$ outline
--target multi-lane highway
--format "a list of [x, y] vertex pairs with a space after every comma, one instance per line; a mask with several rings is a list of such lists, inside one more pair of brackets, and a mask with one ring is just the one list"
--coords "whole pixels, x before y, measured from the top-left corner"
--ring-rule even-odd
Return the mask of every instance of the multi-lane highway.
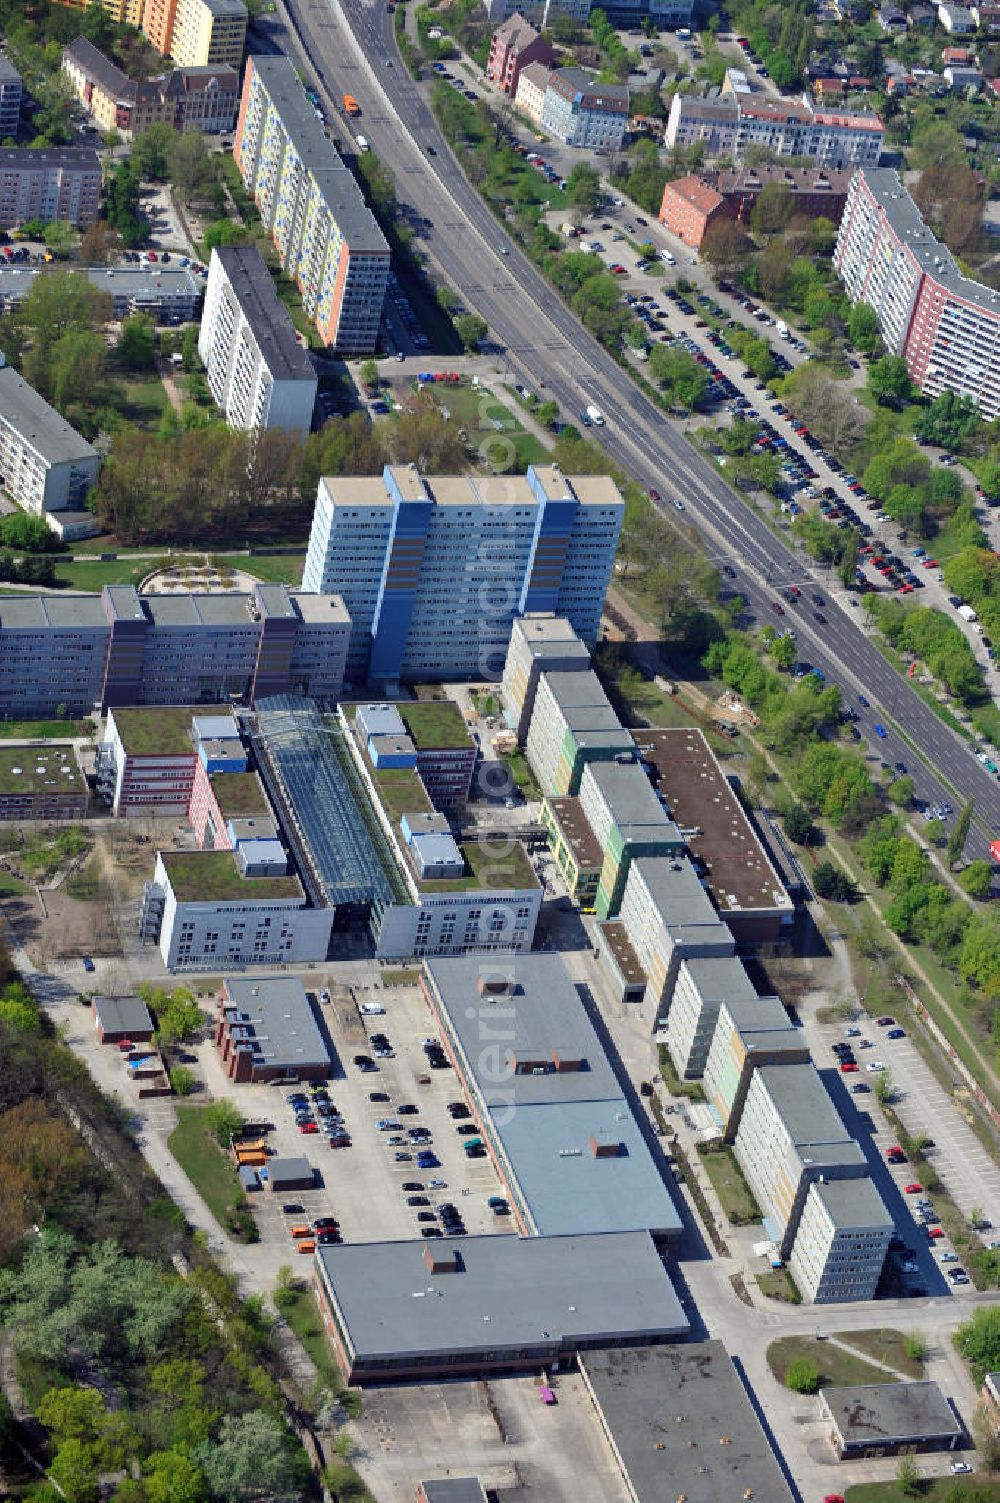
[[[442, 136], [427, 102], [400, 60], [393, 32], [393, 17], [384, 4], [346, 0], [279, 0], [287, 50], [305, 66], [324, 94], [327, 110], [335, 114], [341, 93], [350, 92], [362, 103], [364, 136], [395, 177], [398, 196], [431, 220], [423, 236], [429, 253], [452, 286], [483, 317], [523, 378], [559, 402], [570, 421], [591, 402], [605, 414], [608, 425], [591, 433], [625, 469], [665, 496], [669, 520], [691, 522], [714, 557], [734, 565], [739, 587], [760, 620], [774, 620], [769, 608], [777, 588], [793, 583], [828, 594], [797, 555], [783, 545], [592, 338], [510, 238], [465, 177]], [[827, 598], [825, 627], [814, 622], [808, 605], [785, 614], [797, 632], [802, 656], [843, 687], [846, 702], [858, 710], [864, 730], [889, 764], [903, 760], [915, 777], [919, 794], [933, 802], [975, 798], [978, 826], [969, 842], [969, 853], [986, 854], [986, 835], [1000, 832], [1000, 785], [875, 649], [855, 612]], [[876, 721], [889, 728], [888, 740], [874, 739]], [[683, 519], [669, 503], [674, 496], [684, 499]], [[859, 694], [871, 702], [869, 711], [859, 706]]]

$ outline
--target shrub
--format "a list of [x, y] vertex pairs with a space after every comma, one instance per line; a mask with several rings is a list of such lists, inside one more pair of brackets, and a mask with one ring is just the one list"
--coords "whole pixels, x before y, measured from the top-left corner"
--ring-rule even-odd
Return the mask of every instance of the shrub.
[[795, 1358], [788, 1365], [785, 1372], [785, 1383], [788, 1388], [797, 1393], [804, 1394], [815, 1394], [820, 1386], [820, 1372], [817, 1364], [808, 1358]]

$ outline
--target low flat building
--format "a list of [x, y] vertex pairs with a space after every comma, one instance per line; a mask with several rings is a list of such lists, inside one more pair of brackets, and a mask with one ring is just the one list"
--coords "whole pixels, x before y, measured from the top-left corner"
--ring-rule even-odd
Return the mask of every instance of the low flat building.
[[486, 1491], [480, 1479], [475, 1475], [465, 1477], [451, 1477], [421, 1481], [416, 1488], [417, 1503], [488, 1503]]
[[268, 1181], [271, 1192], [276, 1194], [313, 1188], [316, 1182], [315, 1170], [306, 1157], [301, 1156], [271, 1158], [268, 1162]]
[[226, 1075], [235, 1082], [266, 1083], [277, 1079], [326, 1080], [334, 1067], [328, 1047], [314, 1015], [313, 1008], [299, 978], [290, 976], [256, 976], [252, 977], [224, 977], [214, 1038]]
[[422, 986], [484, 1142], [509, 1195], [517, 1225], [524, 1234], [543, 1236], [647, 1230], [660, 1242], [673, 1242], [680, 1237], [681, 1221], [661, 1165], [651, 1151], [578, 992], [559, 957], [537, 954], [486, 965], [474, 958], [426, 961]]
[[673, 728], [635, 732], [635, 742], [649, 769], [653, 783], [675, 822], [685, 831], [688, 852], [716, 908], [739, 945], [775, 942], [794, 913], [794, 906], [762, 840], [699, 728]]
[[504, 717], [516, 736], [519, 745], [524, 745], [532, 718], [540, 675], [544, 672], [588, 672], [591, 666], [589, 650], [567, 619], [545, 612], [533, 612], [514, 618], [501, 686]]
[[452, 700], [400, 701], [396, 707], [416, 755], [416, 769], [433, 804], [441, 810], [464, 806], [468, 799], [477, 757], [477, 746], [470, 734], [458, 705]]
[[758, 1416], [754, 1401], [720, 1341], [581, 1352], [578, 1366], [631, 1503], [661, 1503], [681, 1497], [692, 1503], [732, 1503], [745, 1498], [767, 1503], [793, 1503], [794, 1493]]
[[[24, 510], [41, 517], [52, 511], [82, 509], [91, 488], [96, 485], [102, 464], [98, 452], [9, 365], [0, 369], [0, 487]], [[2, 165], [0, 161], [0, 186], [2, 182]]]
[[48, 744], [40, 747], [12, 746], [0, 744], [0, 821], [51, 820], [70, 820], [83, 818], [87, 813], [89, 801], [88, 788], [78, 765], [73, 747]]
[[299, 344], [289, 313], [277, 295], [271, 275], [256, 246], [219, 247], [212, 250], [198, 345], [210, 391], [230, 427], [246, 430], [279, 429], [307, 434], [311, 427], [318, 385], [316, 372], [306, 350]]
[[934, 1381], [822, 1388], [819, 1397], [822, 1416], [828, 1425], [830, 1438], [841, 1460], [880, 1456], [886, 1454], [952, 1450], [965, 1442], [965, 1431], [953, 1408]]
[[406, 1379], [457, 1378], [542, 1369], [557, 1371], [584, 1349], [661, 1343], [687, 1335], [689, 1325], [651, 1238], [646, 1232], [575, 1236], [527, 1237], [492, 1235], [423, 1243], [414, 1241], [327, 1245], [316, 1248], [315, 1285], [324, 1324], [346, 1381], [352, 1384], [383, 1383]]
[[[142, 313], [154, 319], [157, 323], [174, 325], [194, 320], [201, 305], [201, 289], [189, 269], [178, 267], [144, 266], [123, 262], [113, 267], [74, 268], [76, 275], [86, 276], [90, 284], [111, 298], [113, 319], [120, 321], [131, 314]], [[51, 274], [56, 266], [34, 266], [12, 265], [0, 259], [0, 308], [6, 312], [13, 308], [28, 295], [37, 280]]]
[[546, 832], [551, 853], [570, 895], [585, 913], [594, 912], [605, 852], [583, 812], [579, 797], [550, 797], [542, 801], [541, 820]]
[[129, 1041], [136, 1043], [146, 1043], [152, 1039], [155, 1031], [155, 1024], [146, 1002], [140, 996], [112, 997], [99, 995], [92, 998], [91, 1007], [99, 1040], [103, 1044], [117, 1044]]

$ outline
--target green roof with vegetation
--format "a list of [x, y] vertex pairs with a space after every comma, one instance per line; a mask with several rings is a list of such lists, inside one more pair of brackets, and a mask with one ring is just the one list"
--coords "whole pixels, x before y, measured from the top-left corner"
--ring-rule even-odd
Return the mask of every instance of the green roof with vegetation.
[[523, 847], [518, 841], [503, 841], [484, 842], [474, 841], [458, 843], [465, 860], [467, 871], [462, 877], [416, 880], [421, 893], [479, 890], [531, 889], [538, 887], [537, 879]]
[[256, 772], [215, 773], [211, 778], [211, 785], [222, 814], [227, 817], [238, 817], [270, 814], [270, 808]]
[[69, 793], [78, 794], [86, 787], [71, 747], [9, 747], [0, 745], [0, 793], [6, 794]]
[[239, 871], [232, 851], [164, 852], [161, 856], [176, 898], [178, 902], [269, 901], [284, 899], [303, 899], [304, 892], [296, 876], [264, 876], [244, 877]]
[[434, 807], [418, 774], [411, 768], [375, 770], [369, 765], [369, 770], [381, 801], [394, 827], [398, 827], [400, 817], [406, 813], [434, 812]]
[[470, 736], [459, 707], [452, 700], [433, 700], [429, 701], [399, 702], [396, 707], [418, 751], [460, 747], [467, 747], [470, 743]]
[[[151, 707], [147, 708], [114, 708], [113, 715], [126, 755], [161, 755], [165, 756], [194, 755], [194, 746], [191, 734], [192, 720], [199, 710], [192, 707]], [[204, 708], [200, 713], [209, 713]]]

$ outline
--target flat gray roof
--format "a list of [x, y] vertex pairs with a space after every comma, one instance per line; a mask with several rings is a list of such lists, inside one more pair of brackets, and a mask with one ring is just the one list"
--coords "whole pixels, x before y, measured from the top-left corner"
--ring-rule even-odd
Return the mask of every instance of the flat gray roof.
[[0, 83], [7, 83], [20, 82], [20, 75], [10, 60], [5, 56], [0, 53]]
[[482, 1483], [478, 1477], [471, 1476], [426, 1480], [422, 1480], [420, 1484], [426, 1503], [486, 1503], [487, 1495]]
[[278, 1191], [283, 1184], [289, 1186], [302, 1182], [315, 1180], [315, 1171], [309, 1160], [304, 1156], [273, 1157], [267, 1165], [269, 1182], [273, 1191]]
[[877, 1228], [893, 1229], [893, 1222], [875, 1185], [869, 1178], [815, 1182], [810, 1193], [817, 1194], [830, 1215], [834, 1226], [843, 1230]]
[[259, 629], [248, 610], [249, 594], [234, 592], [207, 592], [199, 594], [183, 592], [175, 594], [153, 594], [143, 597], [143, 605], [152, 623], [159, 627], [196, 627], [206, 625], [227, 626], [242, 625], [255, 635]]
[[783, 1003], [776, 996], [759, 996], [752, 1000], [726, 997], [723, 1001], [723, 1008], [738, 1031], [747, 1050], [758, 1048], [771, 1050], [784, 1048], [807, 1049], [804, 1033], [792, 1025]]
[[759, 999], [741, 960], [734, 956], [690, 957], [683, 962], [703, 998], [710, 1002], [727, 1002], [739, 1000], [751, 1004]]
[[679, 930], [709, 929], [716, 928], [723, 943], [728, 938], [731, 948], [736, 949], [730, 933], [720, 918], [692, 864], [685, 856], [672, 857], [639, 857], [633, 863], [633, 868], [642, 879], [664, 923], [673, 935]]
[[149, 1033], [153, 1031], [153, 1021], [148, 1007], [144, 1000], [137, 996], [117, 997], [97, 996], [92, 1000], [97, 1021], [104, 1031], [129, 1034], [134, 1033]]
[[[544, 673], [544, 679], [556, 704], [565, 711], [583, 707], [599, 707], [611, 710], [610, 701], [593, 669], [585, 671], [552, 670]], [[620, 724], [615, 716], [615, 725]]]
[[9, 365], [0, 368], [0, 415], [34, 451], [49, 465], [98, 459], [97, 450], [57, 412]]
[[721, 1342], [711, 1341], [670, 1346], [629, 1347], [580, 1353], [579, 1366], [636, 1503], [663, 1503], [683, 1496], [693, 1503], [731, 1503], [750, 1496], [764, 1503], [792, 1503], [793, 1494], [732, 1361]]
[[22, 171], [49, 171], [57, 169], [65, 169], [90, 172], [99, 176], [101, 171], [100, 161], [94, 147], [59, 146], [36, 149], [28, 147], [0, 148], [0, 173], [11, 170]]
[[679, 828], [668, 816], [656, 796], [645, 773], [638, 763], [592, 762], [585, 769], [580, 797], [584, 797], [583, 786], [588, 778], [593, 779], [611, 813], [614, 822], [628, 840], [657, 840], [676, 841], [679, 847], [682, 843]]
[[956, 296], [990, 312], [1000, 319], [1000, 293], [963, 275], [949, 248], [936, 238], [923, 219], [915, 203], [893, 168], [861, 168], [860, 172], [864, 183], [872, 197], [885, 214], [890, 225], [923, 271]]
[[[574, 1352], [579, 1344], [650, 1336], [664, 1340], [687, 1333], [689, 1324], [650, 1235], [643, 1231], [597, 1235], [536, 1237], [486, 1235], [455, 1240], [381, 1242], [318, 1246], [316, 1256], [320, 1274], [338, 1310], [345, 1334], [360, 1364], [366, 1358], [398, 1360], [493, 1352], [497, 1362], [509, 1351], [513, 1359], [526, 1349]], [[425, 1261], [425, 1248], [435, 1260], [457, 1255], [458, 1269], [434, 1274]]]
[[352, 254], [360, 252], [389, 254], [388, 245], [358, 186], [325, 133], [291, 63], [283, 56], [253, 55], [253, 71], [260, 77], [305, 170], [311, 173]]
[[867, 1164], [862, 1150], [850, 1136], [812, 1062], [763, 1066], [756, 1073], [784, 1124], [793, 1145], [806, 1163], [826, 1162]]
[[[201, 296], [201, 290], [189, 270], [169, 265], [161, 270], [137, 265], [122, 264], [114, 267], [73, 268], [94, 286], [112, 296], [134, 298], [146, 301], [173, 301], [181, 299], [197, 303]], [[14, 265], [0, 261], [0, 298], [19, 300], [28, 295], [37, 278], [48, 276], [55, 267]]]
[[892, 1441], [927, 1439], [949, 1439], [963, 1434], [962, 1427], [937, 1384], [932, 1381], [849, 1386], [820, 1389], [821, 1398], [845, 1445], [877, 1445]]
[[306, 592], [293, 591], [288, 593], [293, 612], [306, 624], [323, 624], [334, 621], [345, 624], [350, 624], [350, 614], [341, 595], [319, 595]]
[[[627, 1102], [578, 991], [558, 955], [515, 956], [493, 967], [481, 957], [434, 959], [424, 963], [430, 990], [470, 1091], [502, 1147], [528, 1213], [541, 1234], [620, 1231], [646, 1227], [668, 1237], [679, 1234], [681, 1223], [677, 1208]], [[515, 994], [480, 995], [478, 981], [495, 969], [497, 975], [514, 978]], [[620, 1145], [618, 1153], [594, 1153], [595, 1145]]]
[[515, 620], [515, 627], [524, 637], [526, 641], [542, 651], [546, 645], [557, 644], [561, 654], [570, 653], [590, 660], [589, 650], [580, 639], [567, 618], [541, 613], [529, 613]]
[[[45, 631], [53, 628], [67, 630], [85, 628], [110, 630], [100, 595], [92, 594], [70, 595], [25, 595], [0, 597], [0, 630], [22, 630]], [[2, 406], [3, 388], [0, 382], [0, 406]]]
[[261, 1067], [281, 1066], [291, 1072], [304, 1065], [330, 1064], [330, 1055], [302, 984], [296, 977], [275, 976], [227, 977], [222, 981], [225, 995], [224, 1009], [234, 1038], [241, 1036], [252, 1048], [254, 1066]]
[[215, 247], [211, 255], [218, 260], [272, 377], [284, 381], [298, 380], [316, 382], [316, 372], [307, 354], [298, 343], [289, 313], [278, 297], [271, 275], [256, 246]]

